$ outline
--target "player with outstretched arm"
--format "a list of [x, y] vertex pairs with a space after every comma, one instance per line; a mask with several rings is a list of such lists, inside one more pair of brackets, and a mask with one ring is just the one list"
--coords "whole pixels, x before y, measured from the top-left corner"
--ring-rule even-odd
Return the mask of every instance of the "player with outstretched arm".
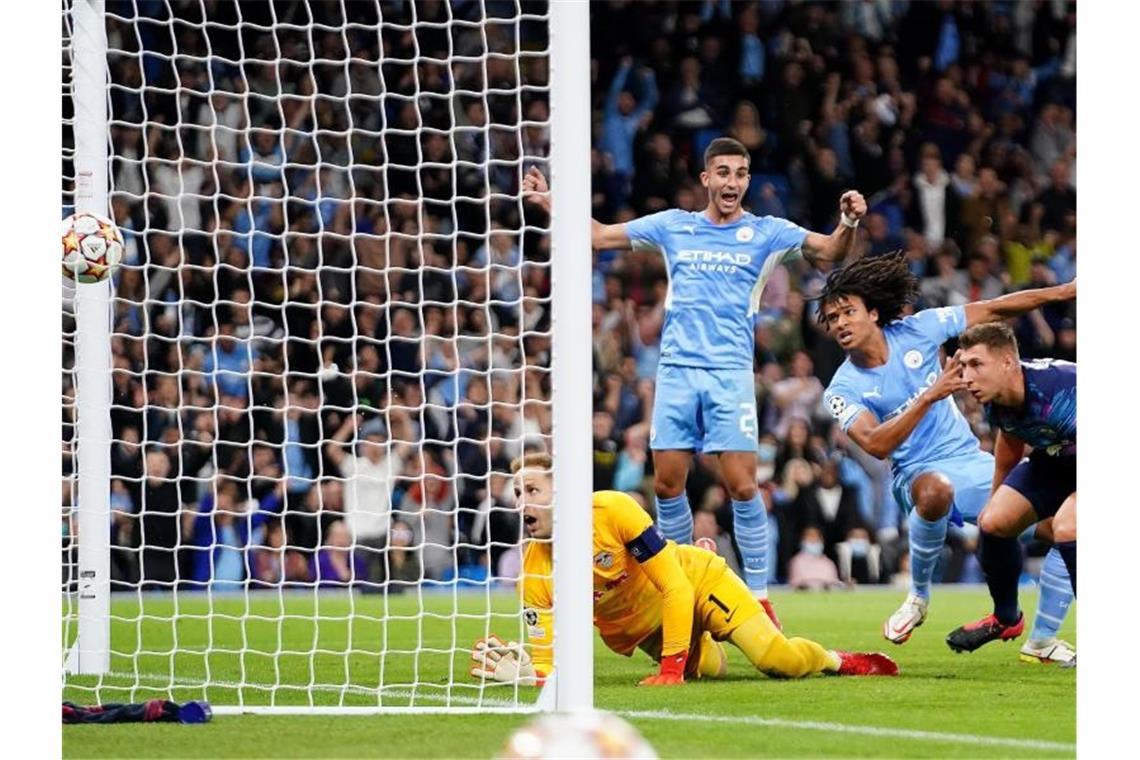
[[[820, 318], [848, 355], [824, 393], [825, 403], [851, 440], [872, 456], [891, 459], [894, 497], [908, 518], [912, 589], [903, 604], [884, 624], [883, 636], [896, 644], [904, 644], [927, 617], [932, 575], [945, 541], [950, 520], [975, 522], [989, 496], [994, 470], [993, 455], [983, 451], [951, 396], [966, 387], [956, 357], [940, 367], [940, 346], [971, 326], [1021, 315], [1047, 303], [1071, 300], [1076, 296], [1076, 283], [1013, 293], [960, 306], [924, 310], [905, 318], [902, 311], [917, 298], [918, 283], [902, 253], [858, 261], [829, 275], [820, 297]], [[1033, 640], [1056, 643], [1056, 633], [1072, 595], [1043, 589]]]
[[[594, 622], [609, 649], [629, 657], [639, 648], [659, 663], [659, 672], [642, 680], [641, 685], [682, 684], [686, 678], [717, 677], [725, 674], [728, 662], [721, 642], [727, 640], [740, 649], [757, 669], [771, 676], [797, 678], [819, 673], [842, 675], [897, 675], [898, 667], [886, 654], [833, 651], [804, 638], [787, 638], [768, 617], [752, 593], [718, 555], [698, 547], [679, 545], [665, 538], [637, 502], [623, 492], [603, 491], [593, 494], [593, 580]], [[528, 538], [523, 555], [523, 616], [528, 638], [528, 647], [493, 636], [477, 641], [472, 651], [471, 676], [483, 679], [534, 684], [548, 677], [553, 667], [553, 506], [552, 457], [534, 452], [512, 462], [515, 494]]]
[[[985, 406], [986, 416], [996, 433], [995, 464], [991, 494], [977, 521], [980, 532], [979, 555], [994, 604], [993, 614], [955, 629], [946, 639], [953, 651], [972, 651], [993, 640], [1008, 640], [1020, 635], [1024, 622], [1018, 603], [1018, 586], [1023, 560], [1017, 537], [1035, 522], [1051, 519], [1054, 544], [1067, 569], [1072, 592], [1076, 595], [1076, 363], [1049, 359], [1021, 361], [1014, 332], [1005, 324], [984, 324], [972, 327], [960, 337], [958, 357], [964, 383], [971, 394]], [[1042, 577], [1042, 592], [1049, 592], [1045, 585], [1057, 581]], [[1062, 664], [1075, 665], [1075, 656]]]
[[[768, 548], [767, 512], [757, 489], [758, 450], [754, 376], [755, 320], [764, 286], [777, 266], [802, 257], [813, 264], [843, 260], [853, 247], [856, 227], [868, 208], [862, 194], [847, 190], [839, 200], [840, 222], [830, 236], [811, 232], [785, 219], [755, 216], [741, 207], [750, 182], [749, 152], [740, 142], [723, 136], [712, 141], [705, 153], [701, 179], [709, 200], [704, 211], [665, 210], [619, 225], [591, 224], [594, 249], [641, 249], [661, 251], [665, 259], [668, 284], [650, 440], [653, 457], [657, 516], [664, 535], [679, 544], [692, 543], [693, 519], [685, 488], [693, 453], [717, 453], [722, 476], [732, 504], [735, 538], [743, 559], [745, 582], [775, 623], [780, 625], [767, 596]], [[533, 167], [523, 179], [524, 197], [550, 212], [547, 180]]]

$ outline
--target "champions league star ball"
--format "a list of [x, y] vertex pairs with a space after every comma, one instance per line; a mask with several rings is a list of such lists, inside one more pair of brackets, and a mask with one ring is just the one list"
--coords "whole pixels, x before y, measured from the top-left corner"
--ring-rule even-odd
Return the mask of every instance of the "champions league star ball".
[[629, 758], [644, 758], [648, 760], [657, 760], [658, 756], [648, 742], [628, 723], [615, 715], [601, 711], [548, 715], [537, 719], [514, 732], [499, 756], [500, 760], [604, 759], [623, 760]]
[[80, 212], [64, 219], [62, 225], [62, 268], [65, 275], [81, 283], [96, 283], [108, 279], [114, 267], [121, 262], [124, 250], [124, 241], [121, 233], [115, 224], [107, 218], [88, 212]]

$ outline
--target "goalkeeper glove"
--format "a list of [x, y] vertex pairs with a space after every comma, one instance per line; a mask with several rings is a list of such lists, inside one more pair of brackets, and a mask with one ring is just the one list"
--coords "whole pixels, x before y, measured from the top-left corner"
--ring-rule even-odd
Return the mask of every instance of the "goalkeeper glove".
[[640, 685], [676, 685], [684, 683], [684, 673], [688, 657], [688, 651], [683, 651], [676, 654], [661, 657], [659, 674], [641, 680]]
[[470, 674], [474, 678], [505, 683], [518, 683], [522, 685], [537, 685], [537, 675], [530, 655], [522, 645], [516, 642], [504, 642], [493, 634], [486, 638], [478, 640], [472, 648]]

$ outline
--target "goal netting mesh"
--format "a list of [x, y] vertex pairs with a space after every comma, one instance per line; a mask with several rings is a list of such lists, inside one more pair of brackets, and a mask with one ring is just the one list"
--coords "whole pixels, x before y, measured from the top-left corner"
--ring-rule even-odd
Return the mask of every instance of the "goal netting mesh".
[[[443, 2], [107, 2], [106, 6], [109, 208], [128, 245], [112, 287], [111, 596], [110, 673], [98, 676], [64, 675], [64, 697], [84, 703], [206, 698], [216, 705], [292, 707], [524, 707], [535, 699], [532, 689], [478, 683], [468, 676], [470, 646], [481, 636], [525, 639], [519, 599], [521, 519], [514, 509], [508, 463], [525, 450], [550, 450], [550, 284], [548, 220], [522, 204], [522, 173], [549, 157], [547, 3], [482, 0]], [[75, 302], [85, 292], [65, 282], [63, 314], [63, 617], [65, 650], [77, 631], [76, 419]], [[63, 2], [63, 215], [72, 213], [74, 187], [70, 2]]]

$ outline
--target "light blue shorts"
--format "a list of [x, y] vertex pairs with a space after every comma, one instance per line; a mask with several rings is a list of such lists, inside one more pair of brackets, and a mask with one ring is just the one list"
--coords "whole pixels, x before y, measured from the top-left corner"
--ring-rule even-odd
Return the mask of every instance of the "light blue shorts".
[[730, 451], [757, 452], [757, 420], [754, 378], [751, 369], [728, 369], [722, 370], [661, 364], [658, 369], [650, 442], [653, 450], [677, 449], [708, 453]]
[[991, 454], [980, 450], [969, 454], [932, 463], [917, 465], [895, 474], [892, 487], [896, 501], [907, 515], [914, 507], [911, 492], [913, 483], [922, 473], [937, 472], [945, 475], [953, 485], [954, 499], [951, 511], [951, 522], [960, 526], [964, 522], [975, 524], [990, 495], [994, 471], [994, 460]]

